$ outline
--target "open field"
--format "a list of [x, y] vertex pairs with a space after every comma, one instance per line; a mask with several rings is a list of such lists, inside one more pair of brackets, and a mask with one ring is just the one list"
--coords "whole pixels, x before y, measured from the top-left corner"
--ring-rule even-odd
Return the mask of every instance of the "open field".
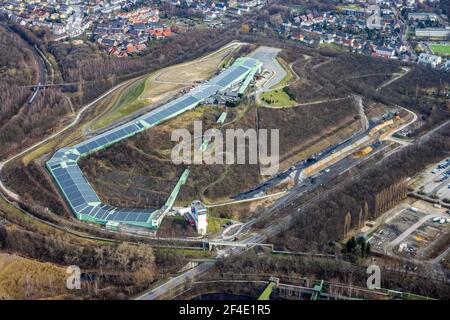
[[92, 125], [93, 129], [101, 128], [146, 106], [161, 104], [185, 90], [195, 87], [197, 83], [207, 80], [219, 70], [226, 61], [230, 59], [232, 52], [241, 45], [237, 44], [223, 48], [204, 57], [188, 62], [168, 67], [153, 73], [145, 77], [141, 77], [123, 89], [117, 100], [109, 107], [109, 111], [96, 119]]
[[428, 46], [430, 47], [434, 54], [441, 56], [450, 56], [450, 44], [429, 44]]
[[318, 45], [319, 48], [329, 48], [339, 52], [343, 52], [345, 50], [342, 47], [334, 43], [327, 43], [323, 42]]
[[286, 92], [281, 89], [274, 89], [276, 90], [267, 91], [262, 93], [260, 97], [263, 102], [266, 103], [271, 106], [276, 107], [288, 107], [293, 106], [296, 104], [295, 100], [292, 100]]
[[225, 218], [209, 217], [208, 216], [208, 221], [207, 232], [210, 233], [217, 233], [222, 230], [222, 225], [226, 223], [231, 220]]

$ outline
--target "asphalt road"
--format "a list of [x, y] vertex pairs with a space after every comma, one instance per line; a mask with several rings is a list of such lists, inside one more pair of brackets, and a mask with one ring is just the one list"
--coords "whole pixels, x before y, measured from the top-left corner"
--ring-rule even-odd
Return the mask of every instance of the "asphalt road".
[[[296, 171], [300, 171], [312, 164], [320, 160], [325, 158], [331, 154], [340, 150], [354, 143], [368, 134], [368, 132], [378, 123], [369, 123], [367, 130], [354, 134], [353, 136], [335, 145], [333, 145], [324, 150], [311, 159], [312, 161], [310, 162], [306, 159], [300, 162], [271, 178], [263, 182], [263, 183], [256, 187], [239, 194], [233, 197], [233, 198], [237, 200], [244, 199], [248, 199], [256, 197], [263, 193], [272, 187], [278, 184], [289, 176], [292, 172]], [[378, 145], [374, 145], [375, 149]]]

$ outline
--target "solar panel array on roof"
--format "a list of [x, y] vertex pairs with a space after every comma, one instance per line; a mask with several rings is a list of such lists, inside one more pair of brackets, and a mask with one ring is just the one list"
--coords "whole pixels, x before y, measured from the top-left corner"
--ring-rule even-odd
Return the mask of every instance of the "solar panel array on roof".
[[197, 105], [218, 92], [225, 89], [250, 72], [259, 62], [254, 59], [247, 58], [240, 59], [238, 64], [232, 66], [202, 85], [181, 97], [145, 114], [134, 120], [70, 147], [63, 148], [55, 152], [51, 159], [47, 161], [46, 165], [62, 191], [65, 198], [78, 218], [90, 217], [89, 220], [104, 223], [108, 221], [115, 221], [152, 228], [150, 221], [159, 211], [152, 209], [117, 208], [102, 203], [82, 173], [77, 163], [80, 157], [142, 131], [158, 123]]
[[53, 175], [57, 181], [65, 196], [67, 200], [70, 204], [72, 208], [77, 208], [82, 205], [86, 206], [90, 202], [100, 202], [100, 201], [96, 194], [84, 177], [81, 171], [76, 162], [72, 162], [74, 163], [69, 163], [63, 167], [62, 166], [51, 169]]
[[192, 96], [199, 100], [203, 100], [206, 99], [215, 94], [222, 89], [222, 87], [217, 85], [204, 85], [201, 89], [201, 90], [198, 89], [191, 91]]
[[245, 67], [250, 68], [252, 68], [259, 62], [255, 59], [251, 58], [247, 58], [242, 60], [243, 61], [242, 65]]
[[245, 67], [241, 66], [227, 73], [228, 74], [216, 83], [219, 85], [225, 87], [233, 83], [235, 80], [244, 75], [247, 73], [249, 69]]

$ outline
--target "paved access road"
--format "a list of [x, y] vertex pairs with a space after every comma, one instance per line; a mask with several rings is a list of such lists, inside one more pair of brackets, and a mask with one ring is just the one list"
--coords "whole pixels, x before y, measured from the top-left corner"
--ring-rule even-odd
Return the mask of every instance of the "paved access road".
[[408, 237], [411, 234], [428, 221], [433, 218], [439, 217], [443, 217], [445, 215], [441, 214], [438, 214], [434, 213], [432, 214], [428, 214], [423, 217], [418, 221], [412, 225], [395, 239], [386, 246], [385, 251], [386, 254], [392, 253], [393, 248]]
[[260, 92], [267, 91], [273, 86], [279, 83], [287, 74], [285, 70], [281, 65], [276, 58], [281, 49], [271, 47], [261, 46], [248, 55], [248, 57], [257, 59], [261, 61], [263, 65], [263, 68], [267, 70], [272, 73], [268, 80], [260, 87]]

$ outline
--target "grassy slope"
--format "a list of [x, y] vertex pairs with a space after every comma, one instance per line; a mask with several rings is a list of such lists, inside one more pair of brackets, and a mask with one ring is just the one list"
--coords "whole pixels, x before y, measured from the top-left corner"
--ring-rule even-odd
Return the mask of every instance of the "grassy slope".
[[44, 263], [10, 254], [0, 253], [0, 296], [9, 299], [34, 299], [54, 297], [67, 293], [65, 286], [66, 282], [66, 269], [49, 263]]
[[207, 229], [208, 233], [217, 233], [221, 230], [221, 226], [230, 220], [225, 218], [220, 218], [209, 216], [208, 219], [208, 224]]
[[267, 104], [279, 107], [288, 107], [293, 106], [296, 104], [295, 100], [291, 99], [288, 94], [281, 89], [271, 90], [273, 91], [262, 92], [261, 97], [262, 101], [267, 103]]

